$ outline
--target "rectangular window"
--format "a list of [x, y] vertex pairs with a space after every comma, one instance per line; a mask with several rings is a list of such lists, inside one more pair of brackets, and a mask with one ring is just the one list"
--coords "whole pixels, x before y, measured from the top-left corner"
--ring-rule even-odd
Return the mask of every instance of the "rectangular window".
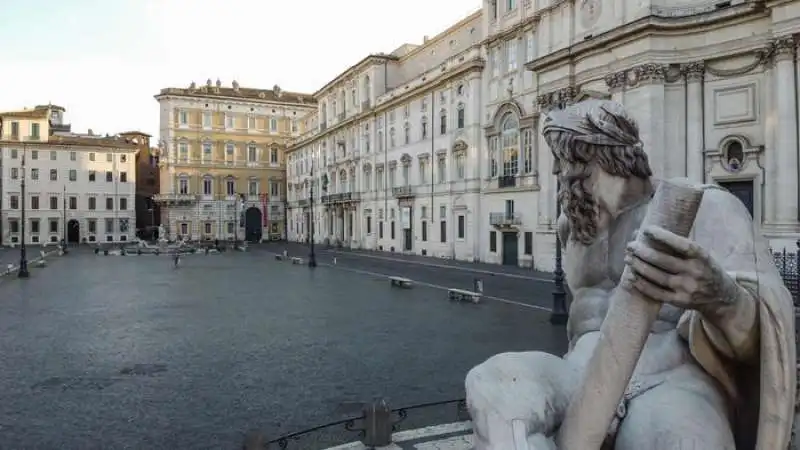
[[50, 160], [53, 161], [57, 160], [57, 152], [55, 151], [51, 151], [50, 154]]
[[10, 196], [10, 209], [19, 209], [19, 198], [17, 195], [14, 195]]
[[39, 203], [39, 196], [32, 196], [31, 199], [31, 209], [33, 209], [37, 210], [40, 208]]
[[96, 154], [94, 152], [90, 152], [92, 153], [89, 153], [89, 160], [92, 161], [92, 162], [96, 160]]
[[457, 177], [458, 180], [463, 180], [465, 177], [465, 153], [460, 153], [455, 156], [456, 161], [456, 165]]
[[59, 209], [58, 201], [58, 197], [54, 196], [49, 197], [50, 209], [53, 210]]
[[248, 161], [251, 162], [256, 162], [257, 160], [257, 149], [255, 145], [254, 144], [250, 144], [249, 146], [248, 144]]
[[204, 223], [204, 230], [205, 234], [211, 234], [212, 232], [212, 224], [208, 222]]
[[110, 171], [106, 171], [106, 176], [105, 174], [106, 182], [112, 182], [113, 180], [113, 173]]
[[19, 122], [12, 122], [11, 125], [11, 131], [10, 129], [11, 135], [11, 140], [15, 140], [19, 139]]
[[248, 118], [248, 129], [256, 129], [256, 117], [252, 115], [249, 115]]
[[107, 198], [106, 199], [106, 210], [113, 210], [114, 206], [114, 203], [113, 198], [109, 197]]
[[94, 197], [89, 197], [88, 200], [88, 209], [91, 210], [95, 210], [96, 208], [96, 198]]
[[113, 154], [111, 153], [107, 153], [106, 156], [106, 161], [109, 162], [113, 162]]
[[188, 180], [182, 177], [179, 181], [179, 193], [182, 194], [188, 194]]
[[390, 239], [395, 239], [395, 223], [396, 222], [392, 221], [390, 223]]
[[379, 223], [379, 238], [382, 239], [383, 239], [384, 233], [384, 226], [383, 228], [384, 223], [385, 222], [381, 221]]
[[421, 223], [421, 236], [422, 242], [427, 242], [428, 238], [427, 233], [428, 232], [427, 225], [427, 221], [423, 220]]
[[57, 169], [50, 169], [50, 180], [53, 181], [57, 181], [58, 179], [58, 174]]
[[445, 205], [441, 205], [443, 206], [440, 206], [440, 219], [445, 221], [447, 212], [447, 208]]
[[531, 232], [525, 232], [524, 235], [524, 254], [527, 255], [532, 255], [532, 249], [533, 233]]
[[212, 124], [212, 114], [209, 112], [205, 112], [204, 111], [202, 121], [203, 119], [203, 127], [206, 128], [211, 128]]
[[226, 192], [228, 196], [232, 196], [235, 195], [235, 183], [233, 179], [230, 179], [226, 180]]
[[234, 128], [235, 124], [235, 119], [233, 115], [231, 114], [226, 114], [225, 119], [225, 128], [230, 129]]
[[277, 132], [278, 130], [278, 121], [276, 118], [272, 117], [270, 119], [270, 131], [273, 132]]
[[495, 253], [497, 252], [497, 233], [494, 231], [490, 231], [489, 242], [489, 248], [490, 252]]
[[32, 150], [31, 153], [31, 159], [34, 160], [38, 160], [39, 152], [36, 150]]
[[70, 153], [70, 161], [76, 161], [77, 157], [76, 153], [77, 152], [73, 151], [71, 152]]
[[94, 182], [96, 179], [96, 172], [92, 170], [93, 171], [89, 171], [88, 178], [90, 182]]
[[517, 70], [517, 43], [516, 39], [512, 39], [506, 43], [507, 51], [507, 71], [512, 72]]
[[89, 233], [96, 234], [97, 230], [97, 220], [95, 219], [91, 219], [87, 220], [88, 231]]
[[458, 239], [464, 239], [465, 237], [465, 216], [463, 215], [459, 215], [457, 220], [457, 235]]
[[48, 223], [49, 227], [49, 232], [52, 233], [58, 233], [59, 225], [58, 219], [49, 219]]
[[178, 145], [179, 155], [179, 160], [184, 162], [188, 161], [188, 143], [184, 142], [180, 142]]
[[10, 232], [15, 234], [20, 232], [20, 225], [18, 220], [16, 219], [9, 219], [9, 222]]
[[34, 140], [39, 140], [40, 138], [40, 124], [38, 123], [32, 123], [31, 126], [31, 139]]
[[372, 225], [371, 216], [367, 216], [366, 219], [366, 228], [367, 234], [371, 234], [372, 232]]
[[179, 124], [182, 125], [188, 125], [188, 112], [186, 111], [179, 111]]
[[69, 209], [72, 210], [76, 210], [77, 208], [77, 197], [75, 196], [70, 196], [68, 200], [69, 202]]
[[114, 219], [112, 218], [109, 218], [105, 219], [105, 233], [110, 234], [114, 232]]
[[276, 182], [271, 182], [270, 185], [270, 195], [273, 197], [279, 197], [280, 194], [279, 189], [279, 184]]
[[39, 178], [39, 169], [37, 168], [32, 168], [31, 171], [31, 179], [34, 180], [38, 180]]
[[278, 149], [276, 148], [271, 148], [270, 151], [270, 162], [273, 164], [278, 164]]
[[124, 183], [127, 182], [127, 172], [120, 172], [120, 182]]
[[31, 228], [31, 232], [34, 234], [38, 234], [40, 231], [40, 220], [38, 219], [31, 219], [31, 224], [30, 222]]
[[19, 178], [19, 169], [15, 167], [12, 167], [11, 170], [11, 179], [15, 180]]
[[445, 243], [447, 242], [447, 229], [446, 231], [447, 222], [443, 219], [440, 223], [440, 242]]
[[437, 169], [438, 173], [438, 184], [442, 184], [446, 183], [446, 160], [443, 158], [439, 158], [438, 161]]
[[69, 181], [73, 182], [77, 180], [77, 170], [75, 169], [70, 169], [68, 173], [68, 175]]
[[122, 197], [122, 198], [119, 199], [119, 209], [122, 210], [127, 210], [127, 198]]

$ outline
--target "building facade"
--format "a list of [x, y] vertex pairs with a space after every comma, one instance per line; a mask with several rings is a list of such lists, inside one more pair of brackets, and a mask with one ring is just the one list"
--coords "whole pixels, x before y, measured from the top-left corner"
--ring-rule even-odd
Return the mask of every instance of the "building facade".
[[277, 85], [271, 90], [240, 87], [236, 81], [224, 88], [218, 79], [215, 85], [209, 80], [203, 87], [193, 83], [187, 88], [165, 88], [156, 96], [160, 109], [160, 193], [154, 196], [161, 210], [161, 222], [170, 239], [208, 240], [213, 239], [241, 239], [256, 240], [285, 238], [285, 146], [289, 137], [304, 133], [302, 117], [317, 109], [314, 99], [309, 95], [282, 91]]
[[3, 246], [20, 244], [24, 237], [26, 244], [50, 244], [59, 242], [63, 239], [71, 243], [125, 242], [133, 238], [136, 225], [135, 209], [136, 145], [121, 136], [74, 135], [62, 121], [64, 108], [47, 105], [28, 110], [0, 113], [3, 125], [0, 134], [0, 151], [2, 188], [0, 210]]
[[793, 247], [800, 234], [798, 218], [798, 127], [800, 2], [735, 0], [714, 3], [687, 1], [676, 4], [658, 1], [483, 0], [482, 10], [419, 46], [405, 45], [388, 55], [371, 55], [315, 93], [320, 108], [304, 119], [310, 131], [292, 142], [288, 154], [289, 240], [307, 241], [313, 221], [315, 241], [387, 251], [399, 251], [552, 270], [554, 260], [556, 211], [556, 180], [552, 174], [553, 158], [540, 133], [546, 112], [588, 98], [606, 98], [622, 102], [639, 122], [641, 137], [657, 177], [687, 177], [695, 181], [719, 184], [738, 196], [753, 214], [756, 232], [764, 234], [774, 248]]
[[135, 209], [136, 213], [137, 235], [145, 239], [152, 239], [156, 237], [157, 228], [160, 223], [160, 215], [159, 206], [153, 199], [159, 193], [160, 183], [159, 178], [160, 172], [158, 167], [159, 149], [151, 147], [151, 136], [145, 133], [135, 131], [119, 133], [121, 136], [137, 146], [136, 161], [136, 192]]
[[410, 252], [434, 256], [450, 256], [471, 260], [478, 254], [474, 222], [480, 203], [478, 199], [481, 183], [479, 169], [481, 75], [484, 65], [480, 44], [482, 39], [480, 13], [475, 13], [419, 46], [406, 44], [389, 54], [370, 55], [349, 69], [314, 94], [319, 109], [305, 119], [310, 131], [291, 142], [287, 171], [289, 208], [289, 239], [302, 241], [311, 238], [312, 221], [314, 241], [356, 248]]

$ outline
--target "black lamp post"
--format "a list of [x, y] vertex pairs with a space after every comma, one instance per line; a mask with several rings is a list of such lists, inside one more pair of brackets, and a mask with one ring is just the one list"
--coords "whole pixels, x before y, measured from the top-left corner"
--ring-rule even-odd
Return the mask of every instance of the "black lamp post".
[[62, 254], [68, 254], [67, 245], [67, 213], [66, 215], [67, 206], [66, 185], [64, 185], [63, 190], [62, 220]]
[[25, 232], [26, 228], [26, 212], [25, 207], [26, 203], [25, 199], [26, 193], [26, 186], [25, 182], [26, 176], [25, 171], [26, 151], [24, 143], [22, 148], [21, 181], [21, 235], [20, 258], [20, 262], [18, 272], [18, 278], [29, 278], [28, 263], [26, 253], [26, 236]]
[[[556, 243], [554, 277], [554, 289], [552, 293], [553, 305], [550, 317], [550, 323], [554, 325], [563, 325], [567, 323], [568, 319], [568, 312], [566, 306], [566, 292], [564, 286], [564, 274], [562, 266], [562, 245], [558, 231], [558, 219], [561, 213], [561, 205], [557, 195], [556, 214]], [[560, 190], [560, 181], [557, 181], [557, 194]]]
[[314, 238], [315, 234], [314, 225], [314, 187], [315, 183], [314, 174], [314, 164], [312, 160], [311, 167], [311, 176], [310, 199], [310, 223], [309, 227], [310, 231], [310, 251], [308, 265], [309, 268], [313, 268], [317, 267], [316, 254], [315, 256]]

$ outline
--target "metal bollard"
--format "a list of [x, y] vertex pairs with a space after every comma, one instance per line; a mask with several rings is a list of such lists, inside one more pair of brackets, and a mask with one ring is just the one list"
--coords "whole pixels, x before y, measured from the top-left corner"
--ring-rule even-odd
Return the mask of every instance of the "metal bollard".
[[367, 447], [381, 447], [390, 445], [392, 438], [393, 423], [390, 410], [385, 400], [382, 399], [369, 405], [364, 408], [364, 436], [361, 442]]

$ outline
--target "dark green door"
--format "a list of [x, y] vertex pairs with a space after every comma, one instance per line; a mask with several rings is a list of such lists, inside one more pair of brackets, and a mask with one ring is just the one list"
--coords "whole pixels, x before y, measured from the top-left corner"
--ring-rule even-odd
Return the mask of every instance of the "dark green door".
[[245, 240], [252, 242], [256, 242], [260, 241], [262, 233], [262, 218], [261, 211], [255, 207], [249, 207], [245, 213]]
[[518, 266], [518, 236], [517, 232], [502, 232], [502, 265]]

